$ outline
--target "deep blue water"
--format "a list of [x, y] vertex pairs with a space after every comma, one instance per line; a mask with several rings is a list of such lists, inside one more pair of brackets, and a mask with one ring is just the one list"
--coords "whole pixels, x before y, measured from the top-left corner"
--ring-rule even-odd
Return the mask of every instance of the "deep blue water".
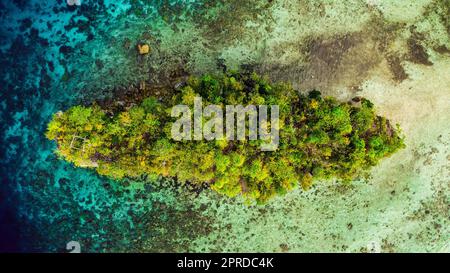
[[[153, 234], [140, 234], [139, 230], [147, 227], [133, 222], [152, 209], [153, 201], [149, 186], [139, 190], [130, 189], [99, 176], [94, 171], [77, 169], [56, 157], [53, 152], [56, 144], [44, 138], [45, 128], [53, 113], [79, 103], [87, 103], [99, 96], [95, 89], [83, 88], [95, 74], [91, 71], [94, 60], [89, 58], [89, 47], [105, 41], [99, 38], [108, 39], [109, 33], [102, 33], [101, 25], [109, 25], [124, 17], [114, 17], [122, 10], [127, 10], [130, 6], [119, 1], [83, 1], [81, 6], [68, 6], [63, 0], [37, 1], [13, 0], [0, 2], [0, 114], [1, 133], [0, 140], [0, 169], [2, 181], [0, 196], [0, 252], [44, 252], [65, 251], [66, 243], [73, 240], [80, 242], [84, 251], [127, 251], [130, 241], [139, 236], [157, 236]], [[83, 57], [85, 64], [75, 63]]]

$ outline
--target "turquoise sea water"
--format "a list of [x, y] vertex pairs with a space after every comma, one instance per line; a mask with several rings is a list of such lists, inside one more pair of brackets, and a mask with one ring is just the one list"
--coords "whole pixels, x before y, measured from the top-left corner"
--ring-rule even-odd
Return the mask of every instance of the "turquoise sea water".
[[[2, 175], [1, 206], [1, 249], [11, 251], [65, 251], [66, 243], [72, 240], [81, 240], [84, 250], [95, 251], [115, 250], [123, 251], [139, 236], [140, 228], [134, 221], [149, 213], [157, 200], [169, 201], [164, 194], [152, 193], [152, 188], [148, 186], [137, 189], [129, 188], [99, 176], [92, 171], [75, 168], [54, 156], [55, 144], [45, 139], [44, 134], [47, 122], [56, 111], [65, 109], [77, 103], [89, 103], [98, 95], [82, 89], [84, 84], [92, 80], [90, 75], [95, 53], [88, 50], [96, 44], [115, 37], [114, 33], [103, 33], [102, 26], [115, 23], [119, 16], [136, 16], [125, 14], [132, 8], [130, 4], [117, 1], [83, 1], [81, 6], [69, 6], [63, 1], [1, 1], [1, 51], [0, 55], [1, 95], [1, 171]], [[164, 1], [137, 5], [140, 11], [147, 13], [146, 18], [156, 18], [156, 7]], [[83, 64], [73, 64], [70, 60], [77, 59], [79, 55], [88, 56]], [[189, 9], [189, 1], [183, 1], [181, 8]]]
[[[68, 241], [79, 241], [83, 252], [114, 252], [249, 251], [267, 252], [310, 251], [364, 252], [374, 245], [382, 251], [449, 251], [450, 192], [449, 185], [450, 110], [447, 102], [450, 94], [449, 65], [448, 1], [408, 1], [356, 0], [352, 1], [166, 0], [81, 0], [81, 6], [70, 6], [63, 0], [10, 0], [0, 2], [0, 169], [2, 181], [0, 195], [0, 251], [65, 252]], [[319, 89], [325, 94], [346, 100], [356, 95], [363, 95], [374, 101], [381, 113], [401, 125], [405, 131], [407, 148], [374, 169], [371, 178], [347, 186], [325, 183], [309, 192], [295, 191], [264, 206], [247, 206], [239, 199], [228, 199], [208, 190], [198, 191], [181, 187], [171, 180], [146, 181], [146, 179], [115, 181], [102, 177], [92, 170], [74, 167], [52, 153], [57, 144], [45, 139], [44, 132], [52, 114], [75, 105], [126, 97], [127, 91], [135, 94], [143, 83], [149, 86], [175, 85], [188, 75], [220, 71], [225, 66], [232, 69], [251, 68], [276, 80], [288, 81], [301, 91]], [[151, 53], [146, 57], [139, 56], [135, 47], [140, 41], [150, 45]]]

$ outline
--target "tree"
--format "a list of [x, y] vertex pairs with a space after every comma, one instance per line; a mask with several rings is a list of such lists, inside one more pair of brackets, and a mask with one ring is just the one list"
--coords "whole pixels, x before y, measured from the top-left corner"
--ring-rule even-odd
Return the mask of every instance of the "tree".
[[[215, 191], [231, 197], [241, 194], [248, 199], [262, 203], [277, 195], [282, 195], [299, 185], [305, 190], [311, 187], [315, 181], [333, 178], [344, 181], [349, 181], [362, 174], [385, 157], [405, 146], [397, 128], [393, 127], [387, 119], [376, 115], [373, 103], [363, 98], [359, 107], [323, 96], [316, 89], [303, 96], [286, 83], [272, 83], [266, 78], [253, 73], [230, 72], [222, 75], [206, 75], [199, 78], [190, 76], [186, 86], [179, 90], [167, 90], [174, 94], [170, 101], [162, 103], [152, 97], [146, 98], [138, 105], [110, 116], [96, 105], [89, 107], [75, 106], [63, 113], [56, 114], [50, 122], [46, 134], [47, 138], [57, 140], [59, 156], [79, 166], [95, 168], [99, 173], [117, 179], [144, 175], [173, 177], [182, 182], [188, 181], [198, 185], [208, 184]], [[259, 146], [261, 140], [231, 141], [224, 139], [212, 141], [176, 141], [171, 138], [171, 126], [175, 120], [170, 115], [172, 105], [186, 104], [192, 110], [195, 97], [202, 95], [204, 105], [217, 104], [224, 109], [225, 105], [234, 104], [246, 105], [255, 104], [280, 105], [280, 142], [277, 151], [263, 152]], [[74, 144], [74, 140], [82, 139], [86, 142]]]

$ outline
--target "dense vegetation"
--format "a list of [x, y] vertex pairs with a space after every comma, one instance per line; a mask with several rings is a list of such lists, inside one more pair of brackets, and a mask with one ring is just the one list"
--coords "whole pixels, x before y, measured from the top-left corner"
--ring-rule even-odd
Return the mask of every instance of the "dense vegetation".
[[[47, 138], [57, 141], [59, 155], [78, 166], [95, 168], [99, 174], [119, 179], [123, 177], [138, 177], [142, 175], [173, 177], [179, 181], [200, 184], [207, 183], [214, 190], [231, 197], [241, 194], [248, 199], [263, 202], [277, 194], [283, 194], [299, 185], [305, 189], [309, 188], [315, 180], [336, 179], [343, 181], [350, 181], [375, 164], [382, 158], [390, 155], [404, 145], [397, 128], [393, 127], [387, 119], [376, 115], [372, 103], [364, 98], [352, 103], [341, 103], [330, 97], [322, 97], [318, 91], [313, 91], [306, 95], [301, 95], [290, 86], [282, 83], [273, 84], [267, 79], [252, 73], [228, 73], [220, 76], [207, 75], [200, 78], [191, 77], [185, 86], [174, 92], [173, 98], [168, 102], [162, 103], [151, 97], [134, 106], [113, 115], [95, 105], [89, 107], [77, 106], [56, 114], [48, 125]], [[280, 105], [280, 147], [275, 151], [264, 152], [260, 150], [260, 140], [234, 141], [221, 140], [211, 141], [175, 141], [171, 139], [171, 126], [175, 119], [170, 116], [172, 105], [183, 104], [193, 106], [194, 96], [201, 96], [204, 104]]]

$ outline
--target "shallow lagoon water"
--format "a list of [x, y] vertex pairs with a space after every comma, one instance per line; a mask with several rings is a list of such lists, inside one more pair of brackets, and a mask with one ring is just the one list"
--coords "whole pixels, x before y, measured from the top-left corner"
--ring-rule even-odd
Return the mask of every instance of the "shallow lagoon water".
[[[82, 1], [81, 6], [69, 6], [63, 1], [17, 1], [1, 2], [0, 102], [1, 120], [1, 248], [9, 251], [64, 252], [67, 241], [80, 241], [82, 252], [178, 252], [182, 251], [335, 252], [363, 252], [370, 251], [395, 252], [449, 252], [450, 224], [450, 78], [449, 1], [251, 1]], [[148, 86], [175, 84], [187, 75], [220, 71], [225, 66], [230, 69], [249, 67], [276, 80], [287, 81], [303, 92], [315, 89], [343, 100], [362, 95], [373, 101], [381, 114], [400, 124], [404, 132], [407, 147], [373, 169], [370, 177], [345, 186], [332, 182], [320, 183], [311, 191], [296, 190], [263, 206], [247, 206], [241, 199], [229, 199], [207, 190], [198, 193], [180, 188], [172, 181], [113, 181], [97, 175], [94, 171], [75, 168], [54, 155], [55, 144], [44, 138], [45, 127], [52, 114], [76, 104], [88, 104], [95, 100], [123, 97], [126, 92], [138, 92], [143, 81]], [[151, 51], [147, 57], [140, 57], [135, 49], [138, 42], [149, 43]]]

